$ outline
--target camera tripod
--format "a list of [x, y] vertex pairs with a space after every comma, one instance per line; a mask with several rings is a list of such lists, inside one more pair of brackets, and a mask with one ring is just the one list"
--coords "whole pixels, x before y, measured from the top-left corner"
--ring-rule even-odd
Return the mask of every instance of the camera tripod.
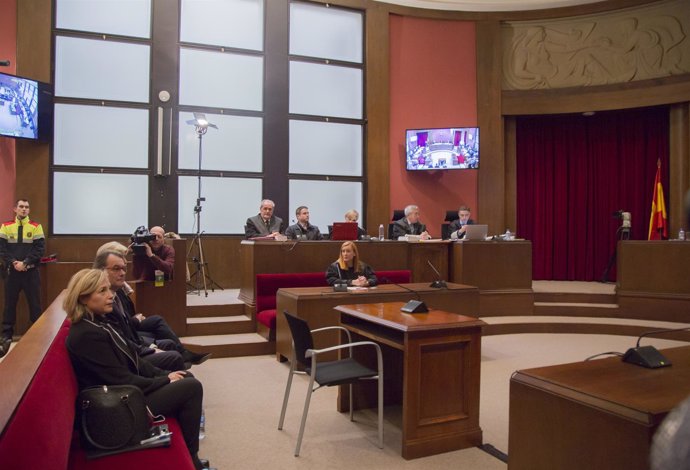
[[616, 260], [617, 254], [617, 249], [618, 241], [623, 240], [630, 240], [630, 232], [631, 228], [628, 226], [623, 226], [623, 225], [618, 228], [617, 233], [617, 240], [607, 266], [604, 271], [600, 282], [604, 283], [608, 283], [609, 275], [612, 268]]
[[208, 297], [208, 286], [214, 291], [213, 285], [222, 290], [224, 289], [210, 277], [204, 254], [202, 241], [201, 220], [202, 202], [206, 200], [201, 195], [201, 174], [202, 152], [202, 138], [210, 126], [216, 128], [218, 127], [209, 123], [202, 114], [195, 113], [195, 119], [186, 123], [195, 125], [195, 131], [199, 140], [199, 150], [197, 180], [197, 195], [196, 204], [194, 208], [196, 232], [188, 249], [187, 258], [193, 262], [196, 268], [195, 272], [191, 274], [188, 284], [189, 288], [188, 292], [195, 292], [200, 296], [202, 283], [205, 297]]

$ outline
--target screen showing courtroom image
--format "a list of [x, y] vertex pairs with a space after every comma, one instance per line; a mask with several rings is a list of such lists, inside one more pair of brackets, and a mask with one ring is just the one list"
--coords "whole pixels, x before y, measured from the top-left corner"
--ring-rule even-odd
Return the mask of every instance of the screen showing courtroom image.
[[453, 127], [445, 128], [410, 130], [406, 130], [406, 170], [413, 170], [479, 169], [479, 127]]
[[0, 135], [33, 139], [38, 139], [38, 82], [0, 73]]

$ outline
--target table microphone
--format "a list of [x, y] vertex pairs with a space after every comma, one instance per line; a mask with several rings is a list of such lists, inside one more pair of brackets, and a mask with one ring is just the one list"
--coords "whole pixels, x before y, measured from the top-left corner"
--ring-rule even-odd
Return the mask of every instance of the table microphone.
[[689, 330], [690, 327], [672, 329], [664, 329], [652, 330], [641, 334], [638, 338], [635, 348], [628, 349], [624, 355], [622, 361], [648, 368], [658, 368], [672, 365], [671, 361], [665, 357], [653, 346], [640, 346], [640, 341], [643, 337], [660, 333], [664, 333]]
[[401, 306], [401, 311], [405, 313], [428, 313], [428, 308], [421, 298], [418, 292], [400, 284], [393, 282], [388, 278], [382, 278], [380, 283], [385, 283], [394, 285], [412, 293], [417, 297], [417, 300], [411, 300], [406, 303], [402, 308]]
[[428, 264], [436, 274], [438, 279], [430, 284], [430, 287], [435, 288], [447, 288], [447, 284], [446, 283], [441, 277], [440, 273], [428, 259], [427, 260]]

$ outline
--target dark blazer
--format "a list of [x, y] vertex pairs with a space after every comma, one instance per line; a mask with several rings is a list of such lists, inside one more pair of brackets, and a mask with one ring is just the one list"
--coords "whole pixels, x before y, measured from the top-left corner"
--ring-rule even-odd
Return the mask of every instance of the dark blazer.
[[300, 225], [297, 222], [296, 224], [289, 226], [285, 232], [285, 235], [290, 239], [298, 239], [305, 236], [307, 240], [323, 240], [323, 236], [317, 226], [309, 224], [308, 225], [306, 230]]
[[408, 218], [404, 217], [394, 222], [392, 236], [395, 241], [401, 236], [408, 235], [420, 235], [426, 231], [426, 226], [418, 222], [413, 224], [409, 224], [407, 219]]
[[355, 267], [344, 270], [339, 267], [338, 260], [329, 266], [326, 272], [327, 283], [332, 286], [339, 280], [346, 280], [348, 285], [352, 285], [352, 280], [356, 279], [360, 276], [364, 276], [369, 281], [369, 286], [373, 286], [377, 285], [377, 277], [371, 267], [364, 263], [361, 263], [362, 267], [362, 270], [355, 270]]
[[122, 304], [124, 311], [121, 311], [116, 301], [113, 302], [113, 310], [104, 316], [104, 321], [112, 325], [125, 340], [130, 341], [138, 355], [142, 357], [156, 352], [143, 342], [137, 332], [137, 320], [133, 318], [134, 312], [134, 305], [130, 298], [124, 293], [123, 289], [119, 289], [115, 294]]
[[109, 385], [131, 384], [141, 388], [144, 394], [148, 394], [169, 383], [168, 373], [155, 367], [146, 361], [140, 360], [133, 344], [125, 339], [110, 325], [97, 316], [93, 321], [85, 317], [80, 321], [72, 324], [66, 341], [66, 345], [79, 385], [80, 389], [104, 384]]
[[[459, 219], [457, 219], [450, 223], [449, 228], [449, 235], [452, 235], [453, 233], [459, 231], [462, 226]], [[468, 219], [465, 225], [471, 225], [475, 223], [473, 219]], [[457, 238], [460, 239], [464, 238], [466, 234], [462, 233], [463, 234], [457, 234]]]
[[269, 235], [274, 232], [283, 233], [283, 222], [281, 218], [274, 216], [273, 215], [269, 221], [269, 226], [267, 229], [266, 225], [259, 214], [255, 216], [247, 219], [245, 227], [245, 238], [249, 239], [250, 238]]

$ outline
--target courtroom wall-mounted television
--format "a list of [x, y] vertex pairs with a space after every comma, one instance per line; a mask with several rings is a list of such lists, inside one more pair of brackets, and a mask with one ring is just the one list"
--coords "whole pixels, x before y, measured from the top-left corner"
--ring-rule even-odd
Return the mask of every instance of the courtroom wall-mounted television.
[[50, 84], [18, 76], [0, 73], [0, 136], [35, 140], [45, 142], [51, 142], [53, 131], [53, 90]]
[[466, 169], [478, 169], [480, 156], [479, 147], [479, 127], [450, 127], [448, 128], [414, 129], [406, 129], [406, 169], [410, 171]]

